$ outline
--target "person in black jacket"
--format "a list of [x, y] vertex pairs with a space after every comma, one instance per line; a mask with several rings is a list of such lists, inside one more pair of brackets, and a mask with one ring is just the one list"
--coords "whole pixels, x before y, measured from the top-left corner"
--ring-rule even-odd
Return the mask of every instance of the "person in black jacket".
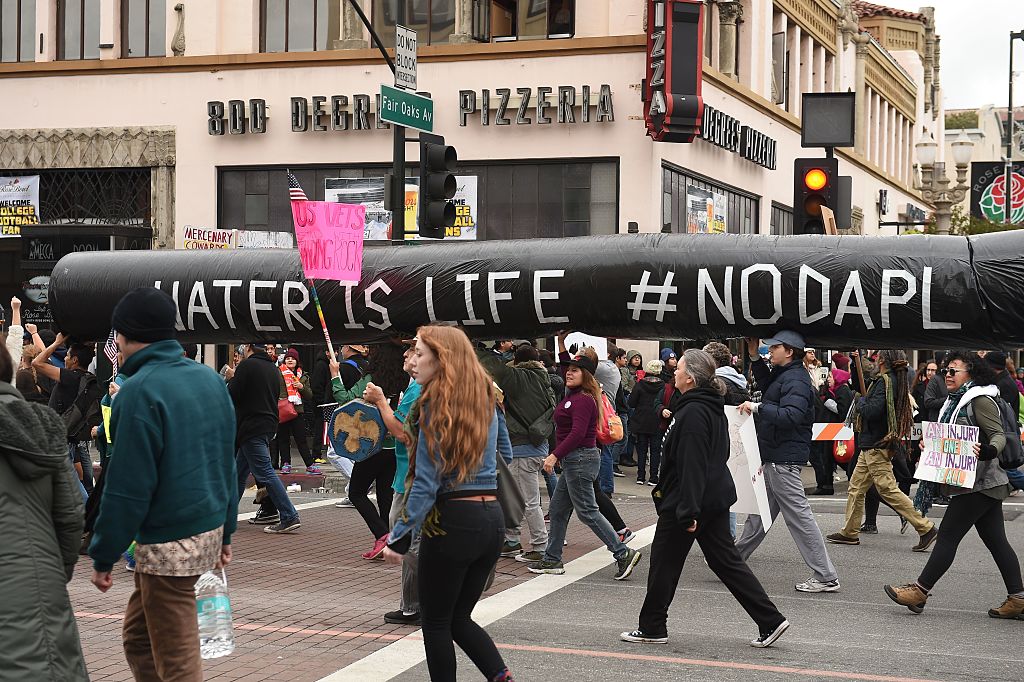
[[660, 375], [663, 369], [661, 360], [651, 360], [646, 365], [644, 378], [637, 382], [628, 400], [628, 407], [634, 411], [631, 420], [631, 431], [635, 439], [637, 458], [637, 485], [646, 484], [646, 473], [648, 461], [650, 462], [650, 485], [657, 485], [661, 458], [661, 450], [663, 431], [661, 427], [665, 383]]
[[995, 384], [999, 391], [1000, 397], [1009, 404], [1013, 414], [1018, 415], [1020, 408], [1020, 401], [1021, 395], [1018, 389], [1014, 378], [1007, 369], [1007, 358], [1006, 353], [999, 351], [991, 351], [983, 355], [984, 359], [993, 369], [996, 374]]
[[300, 525], [298, 513], [290, 500], [280, 479], [271, 466], [270, 453], [270, 440], [276, 437], [279, 423], [278, 404], [282, 374], [262, 345], [247, 344], [245, 348], [245, 358], [236, 368], [233, 377], [228, 384], [228, 390], [234, 404], [237, 424], [236, 445], [236, 465], [239, 476], [239, 499], [243, 495], [247, 477], [250, 470], [259, 485], [266, 486], [270, 498], [279, 515], [278, 522], [263, 528], [267, 533], [286, 533], [298, 531]]
[[[747, 338], [747, 349], [756, 381], [762, 392], [761, 403], [746, 402], [739, 406], [740, 414], [754, 414], [757, 435], [771, 515], [773, 520], [781, 513], [803, 559], [814, 574], [807, 580], [794, 586], [800, 592], [837, 592], [840, 588], [837, 572], [828, 554], [822, 534], [815, 520], [802, 483], [802, 466], [808, 462], [816, 398], [809, 374], [804, 370], [802, 361], [805, 345], [801, 334], [787, 330], [779, 330], [774, 336], [761, 342], [768, 347], [772, 370], [758, 354], [759, 342], [753, 338]], [[745, 561], [765, 538], [766, 534], [760, 515], [748, 515], [737, 545]]]
[[738, 500], [727, 462], [730, 455], [730, 439], [723, 398], [726, 388], [722, 379], [715, 376], [716, 364], [710, 353], [692, 348], [684, 352], [675, 375], [675, 384], [680, 394], [679, 407], [670, 425], [665, 441], [665, 459], [661, 481], [652, 494], [658, 514], [646, 595], [639, 619], [639, 629], [621, 633], [621, 639], [628, 642], [667, 643], [667, 613], [675, 593], [685, 560], [695, 540], [700, 545], [708, 564], [758, 626], [759, 634], [750, 644], [762, 648], [773, 644], [789, 625], [743, 560], [729, 533], [729, 507]]

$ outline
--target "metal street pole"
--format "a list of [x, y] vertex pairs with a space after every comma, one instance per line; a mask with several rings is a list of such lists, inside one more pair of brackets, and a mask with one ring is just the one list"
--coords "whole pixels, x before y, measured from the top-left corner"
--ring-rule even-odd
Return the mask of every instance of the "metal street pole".
[[1013, 148], [1014, 116], [1013, 87], [1013, 57], [1014, 39], [1020, 39], [1024, 42], [1024, 31], [1015, 32], [1011, 31], [1009, 43], [1009, 79], [1008, 88], [1009, 94], [1008, 98], [1006, 142], [1006, 155], [1004, 169], [1004, 224], [1009, 224], [1011, 220], [1011, 210], [1012, 206], [1011, 195], [1011, 188]]

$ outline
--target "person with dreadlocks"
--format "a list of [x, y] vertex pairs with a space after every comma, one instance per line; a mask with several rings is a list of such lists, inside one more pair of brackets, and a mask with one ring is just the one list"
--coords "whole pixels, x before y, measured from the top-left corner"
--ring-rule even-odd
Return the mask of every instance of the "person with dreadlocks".
[[929, 549], [939, 535], [935, 524], [923, 517], [914, 507], [910, 499], [898, 488], [894, 475], [892, 461], [911, 434], [913, 423], [913, 413], [907, 376], [908, 364], [905, 351], [884, 349], [878, 356], [878, 376], [865, 397], [860, 399], [857, 404], [861, 451], [849, 485], [844, 529], [826, 537], [831, 544], [859, 545], [860, 526], [867, 491], [873, 484], [884, 502], [915, 527], [920, 537], [919, 542], [912, 549], [916, 552], [923, 552]]

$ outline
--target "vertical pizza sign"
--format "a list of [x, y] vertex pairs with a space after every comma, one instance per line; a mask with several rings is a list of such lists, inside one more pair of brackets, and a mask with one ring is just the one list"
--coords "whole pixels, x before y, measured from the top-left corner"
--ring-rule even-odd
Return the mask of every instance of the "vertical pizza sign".
[[644, 97], [647, 134], [656, 141], [684, 143], [691, 142], [700, 132], [703, 104], [701, 95], [703, 56], [703, 37], [704, 3], [700, 0], [647, 0], [647, 58]]
[[21, 225], [36, 225], [40, 223], [39, 214], [39, 176], [0, 177], [0, 238], [21, 237]]

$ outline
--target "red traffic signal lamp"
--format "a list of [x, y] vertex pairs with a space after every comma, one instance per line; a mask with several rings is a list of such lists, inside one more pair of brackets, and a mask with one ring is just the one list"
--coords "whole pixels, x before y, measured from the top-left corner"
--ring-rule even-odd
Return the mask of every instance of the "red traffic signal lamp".
[[821, 209], [823, 205], [835, 210], [838, 206], [838, 160], [834, 158], [797, 158], [794, 165], [793, 234], [825, 234], [825, 226]]

